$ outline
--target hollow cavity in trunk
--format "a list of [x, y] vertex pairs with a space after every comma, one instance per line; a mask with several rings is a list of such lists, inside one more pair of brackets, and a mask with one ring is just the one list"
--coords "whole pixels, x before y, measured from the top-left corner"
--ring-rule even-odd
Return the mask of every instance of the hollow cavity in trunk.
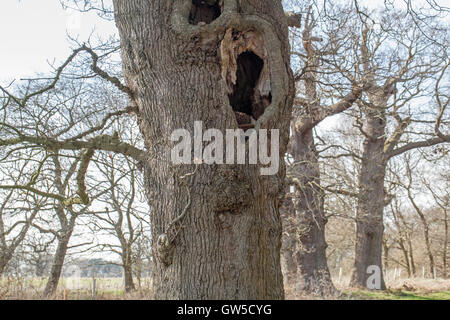
[[218, 18], [221, 14], [221, 7], [218, 0], [192, 0], [192, 6], [191, 11], [189, 17], [189, 22], [194, 25], [196, 25], [199, 23], [204, 23], [208, 24]]
[[235, 113], [238, 124], [242, 127], [252, 127], [258, 118], [263, 114], [265, 109], [271, 103], [271, 94], [267, 97], [259, 97], [255, 89], [257, 85], [264, 67], [264, 61], [256, 54], [250, 51], [245, 51], [237, 57], [236, 83], [233, 88], [233, 92], [229, 96], [230, 103]]

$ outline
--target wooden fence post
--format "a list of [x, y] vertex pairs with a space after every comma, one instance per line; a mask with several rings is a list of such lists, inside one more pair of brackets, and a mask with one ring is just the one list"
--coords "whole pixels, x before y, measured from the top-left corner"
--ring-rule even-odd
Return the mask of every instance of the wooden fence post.
[[339, 277], [338, 282], [341, 283], [342, 275], [342, 267], [340, 267], [339, 270]]
[[92, 273], [92, 300], [94, 300], [96, 296], [96, 286], [95, 271], [93, 266]]

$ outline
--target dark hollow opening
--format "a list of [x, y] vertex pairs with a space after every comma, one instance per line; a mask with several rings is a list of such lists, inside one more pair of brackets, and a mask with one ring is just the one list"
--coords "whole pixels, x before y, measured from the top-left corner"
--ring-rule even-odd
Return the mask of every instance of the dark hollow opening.
[[[230, 103], [235, 112], [238, 124], [244, 127], [251, 127], [252, 122], [256, 121], [264, 112], [265, 107], [264, 102], [264, 98], [256, 99], [255, 94], [255, 87], [261, 74], [265, 62], [258, 56], [252, 52], [246, 51], [238, 56], [237, 61], [237, 71], [236, 75], [237, 79], [233, 92], [229, 97]], [[270, 95], [266, 100], [271, 99]]]
[[192, 0], [192, 6], [189, 18], [189, 22], [194, 25], [196, 25], [200, 22], [204, 22], [204, 23], [208, 24], [218, 18], [221, 14], [221, 8], [219, 5], [217, 0]]

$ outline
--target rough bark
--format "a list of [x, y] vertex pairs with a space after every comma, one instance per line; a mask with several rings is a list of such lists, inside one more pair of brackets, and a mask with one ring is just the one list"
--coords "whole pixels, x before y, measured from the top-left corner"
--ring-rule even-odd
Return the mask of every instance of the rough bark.
[[[327, 222], [324, 212], [324, 195], [320, 187], [320, 172], [317, 153], [315, 147], [312, 129], [300, 132], [293, 125], [293, 132], [292, 143], [292, 153], [295, 162], [294, 175], [297, 179], [292, 209], [286, 214], [293, 216], [284, 218], [285, 223], [293, 224], [296, 240], [291, 251], [284, 254], [285, 258], [293, 260], [295, 269], [291, 266], [289, 272], [294, 272], [294, 279], [289, 280], [300, 292], [311, 295], [325, 296], [335, 294], [336, 290], [333, 285], [327, 263], [326, 252], [327, 245], [325, 239], [325, 226]], [[286, 243], [285, 246], [293, 244]], [[294, 256], [289, 257], [290, 253]]]
[[302, 34], [303, 46], [306, 52], [305, 73], [300, 79], [305, 84], [305, 99], [299, 99], [299, 105], [294, 114], [291, 129], [292, 136], [290, 153], [294, 159], [294, 163], [289, 173], [289, 181], [294, 182], [295, 192], [291, 197], [292, 201], [285, 201], [285, 206], [283, 210], [283, 259], [287, 283], [303, 294], [323, 296], [333, 295], [337, 292], [332, 282], [327, 263], [326, 251], [325, 228], [327, 221], [324, 210], [324, 195], [320, 185], [320, 171], [313, 133], [314, 127], [328, 117], [342, 112], [350, 108], [360, 96], [363, 89], [355, 85], [349, 94], [336, 104], [329, 106], [322, 106], [317, 91], [317, 79], [319, 72], [320, 64], [319, 60], [320, 52], [314, 48], [312, 32], [314, 25], [314, 19], [308, 14], [305, 20], [305, 28]]
[[170, 160], [170, 152], [174, 144], [169, 138], [175, 129], [187, 129], [193, 137], [194, 121], [203, 121], [204, 130], [214, 128], [221, 130], [237, 128], [238, 124], [228, 97], [232, 81], [235, 75], [233, 51], [251, 51], [263, 60], [265, 68], [261, 73], [270, 89], [270, 104], [255, 124], [256, 128], [280, 129], [280, 156], [284, 156], [288, 139], [290, 115], [294, 90], [289, 58], [288, 30], [281, 2], [268, 0], [221, 1], [221, 15], [212, 21], [198, 21], [197, 25], [192, 24], [197, 18], [189, 20], [192, 7], [192, 1], [142, 0], [121, 1], [114, 0], [115, 18], [121, 37], [124, 76], [134, 95], [134, 102], [139, 109], [140, 127], [148, 150], [145, 165], [145, 181], [147, 196], [152, 207], [151, 219], [154, 251], [153, 280], [155, 299], [282, 299], [284, 295], [280, 263], [281, 227], [279, 208], [285, 172], [283, 160], [279, 173], [273, 176], [260, 176], [260, 165], [187, 165], [175, 166]]
[[377, 88], [368, 94], [372, 107], [366, 113], [366, 121], [364, 131], [365, 137], [361, 168], [359, 179], [359, 190], [357, 207], [355, 261], [350, 284], [355, 287], [366, 287], [368, 278], [371, 275], [367, 272], [369, 266], [377, 266], [380, 268], [381, 286], [381, 291], [386, 288], [383, 276], [382, 265], [382, 249], [384, 225], [383, 224], [383, 214], [385, 203], [384, 181], [387, 162], [384, 151], [385, 145], [385, 139], [386, 117], [384, 113], [389, 95], [387, 97], [382, 89]]

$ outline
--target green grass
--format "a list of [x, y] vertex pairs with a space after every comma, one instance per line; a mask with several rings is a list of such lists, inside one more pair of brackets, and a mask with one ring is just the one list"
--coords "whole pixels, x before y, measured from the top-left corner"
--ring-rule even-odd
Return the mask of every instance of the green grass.
[[438, 292], [428, 293], [414, 292], [398, 290], [391, 290], [389, 291], [361, 291], [350, 293], [350, 297], [356, 299], [363, 299], [386, 300], [450, 300], [450, 291]]

